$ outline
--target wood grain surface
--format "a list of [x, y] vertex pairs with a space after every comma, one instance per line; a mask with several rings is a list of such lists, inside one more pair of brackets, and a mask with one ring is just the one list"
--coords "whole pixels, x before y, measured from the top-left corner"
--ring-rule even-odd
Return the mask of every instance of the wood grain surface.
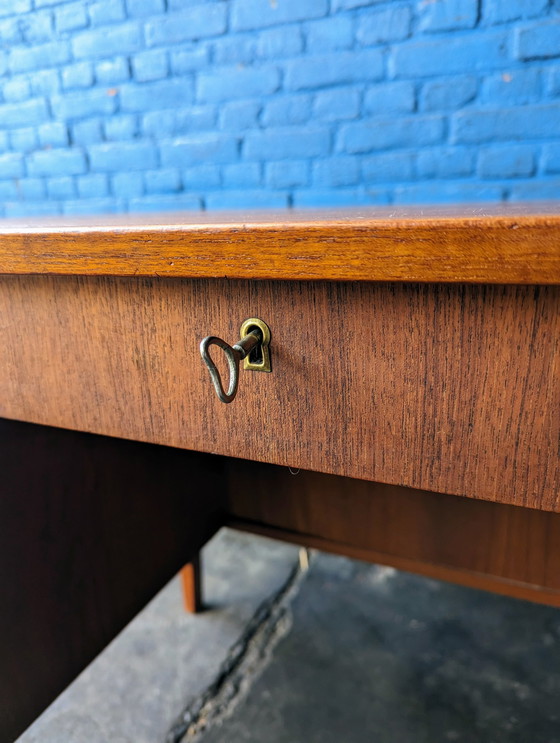
[[0, 274], [38, 274], [195, 277], [310, 280], [327, 280], [526, 284], [560, 284], [560, 209], [557, 203], [532, 205], [467, 206], [450, 208], [375, 208], [342, 210], [233, 213], [121, 216], [0, 221]]
[[[560, 291], [557, 287], [221, 281], [106, 278], [4, 277], [0, 283], [0, 416], [359, 478], [549, 510], [560, 510], [560, 383]], [[272, 329], [272, 374], [242, 371], [238, 396], [230, 406], [219, 403], [197, 349], [202, 337], [215, 333], [231, 343], [237, 341], [240, 324], [248, 317], [261, 317]]]
[[228, 473], [228, 509], [230, 525], [247, 531], [398, 568], [434, 578], [560, 607], [560, 514], [474, 500], [303, 471], [294, 476], [288, 469], [230, 459], [226, 465]]
[[225, 486], [220, 459], [166, 448], [0, 420], [0, 698], [0, 742], [9, 743], [44, 709], [188, 560], [192, 559], [223, 522]]

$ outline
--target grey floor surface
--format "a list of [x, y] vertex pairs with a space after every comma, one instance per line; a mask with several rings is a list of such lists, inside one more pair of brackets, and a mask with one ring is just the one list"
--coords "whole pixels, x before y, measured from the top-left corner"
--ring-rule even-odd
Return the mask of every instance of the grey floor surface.
[[560, 743], [560, 611], [430, 580], [337, 557], [313, 553], [308, 571], [297, 570], [298, 551], [291, 547], [225, 530], [206, 548], [204, 572], [209, 611], [193, 618], [183, 612], [178, 582], [174, 580], [18, 741], [18, 743], [138, 743], [150, 742], [185, 743], [413, 743]]

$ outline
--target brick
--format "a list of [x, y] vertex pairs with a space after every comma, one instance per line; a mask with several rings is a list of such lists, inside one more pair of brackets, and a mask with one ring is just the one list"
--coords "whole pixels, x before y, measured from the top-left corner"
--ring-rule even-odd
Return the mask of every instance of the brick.
[[356, 34], [356, 38], [360, 44], [367, 46], [406, 39], [410, 34], [411, 18], [411, 12], [409, 6], [397, 6], [365, 14], [359, 18]]
[[340, 148], [345, 152], [356, 153], [400, 147], [407, 147], [422, 146], [437, 143], [443, 139], [444, 131], [444, 118], [439, 116], [417, 116], [407, 118], [403, 117], [387, 119], [377, 118], [344, 125], [341, 129], [339, 139]]
[[[435, 0], [420, 3], [419, 26], [420, 31], [437, 32], [473, 28], [478, 22], [479, 0]], [[513, 0], [509, 1], [514, 4]]]
[[560, 96], [560, 67], [552, 67], [547, 70], [547, 84], [546, 86], [547, 94], [553, 96]]
[[121, 110], [127, 112], [140, 112], [158, 109], [172, 108], [179, 103], [184, 104], [193, 100], [193, 85], [191, 79], [171, 79], [141, 85], [129, 84], [123, 85], [120, 89]]
[[476, 97], [478, 89], [478, 78], [468, 75], [461, 75], [454, 77], [437, 79], [428, 82], [424, 84], [421, 90], [419, 101], [421, 110], [425, 111], [454, 110], [460, 108], [471, 101]]
[[325, 55], [307, 56], [287, 63], [286, 70], [285, 87], [289, 90], [297, 90], [317, 88], [335, 85], [380, 79], [384, 75], [383, 55], [379, 49], [354, 52], [342, 52]]
[[261, 183], [261, 163], [252, 163], [244, 162], [242, 163], [235, 163], [224, 166], [222, 170], [222, 182], [225, 187], [230, 188], [253, 188], [258, 187]]
[[358, 90], [354, 88], [334, 88], [336, 89], [321, 91], [317, 93], [314, 100], [313, 113], [314, 118], [329, 121], [352, 119], [358, 116], [360, 108], [360, 94]]
[[168, 168], [166, 169], [154, 170], [146, 171], [144, 175], [145, 189], [148, 194], [163, 193], [171, 193], [181, 191], [181, 181], [179, 171], [174, 168]]
[[38, 143], [37, 138], [36, 129], [29, 127], [18, 129], [16, 129], [9, 132], [10, 149], [17, 152], [28, 152], [36, 149]]
[[551, 104], [539, 105], [511, 108], [489, 109], [472, 109], [457, 113], [452, 118], [452, 127], [451, 132], [452, 142], [463, 143], [474, 143], [495, 140], [522, 139], [529, 137], [533, 140], [558, 136], [558, 123], [560, 119], [560, 102]]
[[22, 178], [17, 180], [16, 185], [18, 197], [25, 200], [38, 200], [44, 198], [46, 194], [45, 183], [43, 178]]
[[229, 135], [223, 135], [211, 133], [179, 137], [169, 141], [163, 141], [160, 145], [161, 157], [163, 166], [186, 168], [208, 161], [214, 163], [228, 163], [237, 159], [238, 147], [237, 138]]
[[148, 142], [120, 142], [93, 145], [88, 148], [91, 171], [111, 172], [144, 170], [148, 168], [154, 168], [157, 164], [157, 152], [155, 146]]
[[283, 0], [279, 2], [272, 3], [259, 0], [231, 0], [231, 27], [235, 31], [251, 30], [270, 26], [327, 16], [328, 11], [328, 0]]
[[548, 6], [548, 0], [514, 0], [483, 0], [482, 16], [485, 21], [491, 24], [505, 23], [523, 18], [527, 18], [539, 15], [547, 10]]
[[110, 141], [119, 141], [133, 139], [138, 133], [138, 123], [135, 116], [131, 115], [113, 115], [103, 123], [104, 138]]
[[257, 37], [256, 52], [257, 57], [263, 59], [278, 59], [284, 57], [294, 56], [300, 53], [303, 49], [303, 39], [300, 27], [295, 25], [293, 26], [282, 26], [265, 30], [259, 32]]
[[81, 1], [63, 5], [55, 10], [55, 22], [56, 30], [63, 33], [83, 28], [88, 25], [88, 18], [85, 4]]
[[67, 199], [75, 197], [75, 191], [73, 178], [68, 176], [58, 176], [60, 177], [47, 178], [46, 183], [48, 197], [52, 199]]
[[340, 188], [338, 189], [318, 189], [298, 190], [293, 193], [293, 203], [294, 207], [325, 207], [362, 206], [376, 204], [389, 204], [389, 191], [377, 189], [375, 190], [360, 188]]
[[176, 133], [176, 120], [175, 111], [171, 110], [159, 110], [142, 115], [141, 121], [141, 130], [144, 135], [153, 136], [159, 138]]
[[519, 58], [523, 60], [542, 59], [547, 59], [560, 56], [560, 22], [551, 22], [549, 23], [536, 25], [528, 28], [522, 28], [517, 31], [517, 53]]
[[21, 32], [24, 41], [30, 44], [34, 44], [51, 40], [52, 36], [52, 16], [50, 12], [37, 12], [32, 14], [23, 16], [18, 19]]
[[243, 151], [246, 158], [250, 160], [266, 160], [273, 159], [278, 160], [295, 158], [324, 156], [330, 152], [330, 132], [326, 129], [317, 129], [310, 127], [300, 129], [280, 128], [249, 132], [245, 138]]
[[65, 0], [34, 0], [35, 9], [36, 8], [49, 7], [55, 5], [61, 4]]
[[523, 184], [515, 184], [511, 186], [509, 200], [516, 202], [518, 201], [537, 200], [557, 200], [560, 192], [560, 179], [548, 180], [531, 181]]
[[2, 46], [8, 49], [12, 46], [23, 42], [23, 38], [20, 25], [18, 21], [18, 17], [13, 17], [0, 22], [0, 42]]
[[362, 173], [366, 182], [379, 182], [404, 181], [413, 179], [415, 175], [414, 168], [414, 153], [408, 152], [390, 152], [386, 153], [382, 153], [362, 159]]
[[479, 202], [495, 202], [503, 200], [506, 189], [500, 185], [490, 185], [475, 183], [445, 181], [443, 182], [432, 182], [403, 186], [396, 186], [393, 197], [395, 204], [413, 204]]
[[5, 217], [35, 216], [56, 215], [60, 213], [60, 206], [57, 202], [49, 201], [40, 201], [36, 202], [17, 202], [5, 203]]
[[93, 84], [93, 68], [89, 62], [81, 62], [63, 68], [61, 73], [62, 81], [62, 86], [64, 89], [87, 88]]
[[70, 59], [70, 49], [67, 42], [61, 40], [56, 42], [37, 45], [30, 47], [20, 47], [11, 50], [9, 56], [9, 67], [11, 71], [15, 73], [28, 71], [48, 67], [55, 67], [65, 63]]
[[335, 50], [351, 48], [354, 39], [353, 20], [350, 16], [337, 16], [330, 17], [305, 24], [304, 28], [306, 36], [306, 51], [313, 53], [318, 53]]
[[31, 87], [31, 91], [34, 96], [49, 96], [58, 93], [60, 90], [60, 79], [58, 70], [52, 69], [45, 70], [36, 70], [29, 78]]
[[279, 189], [298, 187], [307, 185], [309, 181], [309, 162], [305, 160], [293, 160], [289, 161], [279, 161], [267, 162], [265, 165], [265, 181], [268, 186]]
[[227, 131], [239, 131], [257, 126], [257, 120], [262, 108], [260, 101], [235, 101], [224, 105], [220, 111], [220, 127]]
[[417, 174], [419, 178], [456, 178], [463, 177], [473, 174], [475, 158], [473, 149], [455, 146], [456, 147], [449, 147], [425, 148], [418, 152], [416, 164]]
[[216, 165], [206, 164], [190, 167], [182, 173], [182, 180], [184, 188], [189, 189], [202, 189], [219, 187], [221, 184], [221, 172], [219, 167]]
[[51, 149], [32, 153], [27, 159], [27, 166], [29, 175], [36, 176], [45, 176], [76, 175], [84, 173], [87, 169], [87, 165], [84, 154], [82, 150], [69, 148], [65, 149], [59, 148]]
[[560, 173], [560, 144], [558, 143], [546, 145], [543, 149], [543, 157], [542, 159], [543, 169], [545, 173]]
[[288, 198], [286, 193], [263, 190], [245, 190], [229, 190], [207, 194], [205, 198], [205, 202], [207, 210], [236, 209], [243, 208], [247, 209], [270, 208], [286, 208], [288, 205]]
[[310, 118], [311, 110], [311, 97], [307, 95], [287, 95], [289, 96], [277, 97], [266, 104], [263, 111], [261, 119], [264, 126], [281, 126], [306, 122]]
[[63, 96], [54, 96], [51, 100], [51, 104], [54, 115], [58, 118], [70, 121], [81, 118], [97, 115], [107, 115], [113, 113], [116, 107], [116, 101], [115, 96], [105, 89], [91, 89], [86, 91], [76, 92]]
[[77, 215], [98, 214], [117, 213], [123, 210], [121, 204], [113, 199], [103, 198], [91, 198], [82, 200], [71, 200], [65, 201], [62, 205], [63, 213], [67, 215]]
[[200, 74], [198, 78], [197, 97], [199, 101], [217, 102], [240, 98], [248, 98], [271, 94], [278, 89], [280, 82], [279, 71], [274, 67], [250, 68], [215, 68], [212, 72]]
[[332, 11], [345, 10], [350, 10], [358, 8], [367, 7], [381, 3], [385, 3], [389, 0], [332, 0]]
[[174, 132], [179, 134], [214, 129], [217, 116], [217, 109], [213, 106], [193, 106], [188, 108], [176, 109], [175, 114], [175, 125]]
[[229, 65], [233, 64], [238, 65], [250, 64], [253, 60], [255, 56], [256, 41], [253, 37], [244, 36], [240, 37], [236, 35], [234, 36], [225, 36], [214, 41], [211, 46], [213, 63], [215, 65]]
[[95, 78], [98, 83], [107, 84], [117, 84], [125, 81], [130, 78], [130, 72], [128, 60], [122, 57], [119, 57], [98, 63], [95, 67]]
[[20, 198], [22, 198], [16, 186], [16, 182], [13, 178], [9, 180], [0, 180], [0, 202], [7, 200], [14, 200]]
[[200, 107], [194, 106], [185, 109], [167, 110], [160, 110], [145, 114], [142, 118], [142, 131], [146, 134], [152, 135], [160, 139], [164, 136], [202, 130], [214, 129], [216, 114], [214, 107]]
[[351, 157], [336, 157], [330, 158], [322, 159], [314, 163], [312, 169], [312, 183], [317, 186], [322, 187], [332, 187], [353, 185], [357, 183], [359, 179], [359, 170], [358, 159]]
[[77, 60], [84, 59], [98, 59], [132, 53], [140, 50], [143, 44], [140, 26], [135, 23], [127, 23], [105, 28], [101, 28], [76, 34], [72, 39], [72, 48], [74, 56]]
[[509, 62], [508, 49], [508, 34], [494, 31], [426, 41], [403, 44], [395, 47], [389, 61], [389, 72], [394, 77], [405, 77], [410, 78], [440, 76], [443, 70], [447, 74], [470, 73], [474, 70], [486, 71], [504, 67]]
[[483, 83], [480, 98], [481, 102], [488, 103], [511, 105], [517, 105], [534, 102], [540, 98], [542, 86], [540, 69], [516, 69], [487, 77]]
[[129, 210], [146, 212], [155, 211], [155, 212], [167, 210], [200, 210], [202, 205], [199, 198], [190, 194], [182, 193], [177, 194], [161, 195], [154, 195], [131, 199], [129, 202]]
[[18, 77], [8, 80], [3, 85], [2, 92], [5, 101], [9, 103], [26, 100], [31, 96], [31, 86], [28, 79], [19, 75]]
[[39, 144], [43, 147], [63, 147], [67, 146], [69, 142], [67, 126], [62, 122], [48, 122], [41, 125], [38, 129]]
[[165, 11], [165, 4], [164, 0], [126, 0], [127, 15], [130, 17], [140, 17], [149, 16], [166, 12]]
[[23, 176], [24, 172], [23, 157], [21, 153], [9, 153], [0, 155], [0, 179], [17, 178]]
[[0, 16], [4, 16], [28, 12], [31, 8], [31, 0], [0, 0]]
[[366, 90], [364, 98], [364, 111], [369, 114], [376, 115], [383, 115], [390, 112], [410, 112], [414, 110], [416, 103], [414, 86], [411, 82], [405, 81], [400, 82], [384, 83], [370, 87]]
[[71, 125], [71, 141], [75, 144], [85, 145], [92, 144], [102, 141], [101, 122], [95, 119], [91, 119]]
[[500, 179], [504, 178], [525, 177], [532, 175], [534, 171], [535, 167], [534, 153], [532, 148], [508, 144], [506, 147], [490, 147], [480, 151], [478, 159], [478, 173], [481, 178]]
[[76, 179], [77, 189], [79, 196], [85, 199], [90, 198], [103, 197], [108, 194], [108, 185], [107, 176], [104, 174], [89, 174], [78, 176]]
[[146, 41], [148, 46], [166, 45], [220, 35], [225, 32], [227, 25], [227, 10], [226, 3], [212, 3], [201, 5], [195, 5], [181, 12], [167, 14], [153, 19], [146, 23], [145, 30]]
[[44, 99], [32, 99], [27, 101], [0, 105], [0, 128], [11, 128], [20, 126], [40, 124], [49, 118], [48, 110]]
[[121, 172], [111, 177], [111, 190], [114, 195], [120, 198], [132, 198], [140, 196], [144, 193], [144, 180], [142, 174], [135, 172], [131, 173], [125, 172]]
[[152, 50], [135, 55], [132, 59], [132, 70], [134, 78], [140, 82], [144, 82], [158, 80], [165, 78], [168, 73], [168, 61], [166, 52], [162, 50]]
[[208, 63], [208, 48], [197, 44], [195, 47], [170, 51], [170, 60], [172, 73], [176, 75], [183, 75], [206, 67]]
[[123, 0], [100, 0], [88, 6], [88, 10], [90, 21], [92, 26], [101, 26], [120, 22], [126, 19], [125, 10]]

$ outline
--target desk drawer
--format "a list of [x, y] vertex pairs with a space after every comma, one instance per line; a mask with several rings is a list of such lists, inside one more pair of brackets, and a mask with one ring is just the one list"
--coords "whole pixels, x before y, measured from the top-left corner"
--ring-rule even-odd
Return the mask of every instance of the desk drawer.
[[[377, 284], [306, 282], [54, 277], [5, 277], [0, 280], [0, 412], [2, 416], [377, 481], [558, 511], [559, 507], [560, 386], [559, 382], [560, 292], [559, 287]], [[202, 337], [211, 334], [236, 342], [241, 322], [248, 317], [261, 317], [272, 328], [272, 374], [241, 372], [239, 394], [232, 404], [219, 403], [197, 348]]]

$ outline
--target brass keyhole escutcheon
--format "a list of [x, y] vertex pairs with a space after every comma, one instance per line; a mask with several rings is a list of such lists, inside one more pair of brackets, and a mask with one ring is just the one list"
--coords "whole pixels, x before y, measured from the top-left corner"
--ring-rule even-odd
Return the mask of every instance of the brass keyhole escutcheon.
[[258, 330], [262, 339], [258, 346], [251, 350], [243, 360], [243, 369], [255, 371], [271, 372], [270, 346], [271, 336], [270, 330], [267, 324], [263, 321], [257, 318], [249, 318], [242, 323], [240, 330], [240, 337], [243, 338], [254, 330]]

